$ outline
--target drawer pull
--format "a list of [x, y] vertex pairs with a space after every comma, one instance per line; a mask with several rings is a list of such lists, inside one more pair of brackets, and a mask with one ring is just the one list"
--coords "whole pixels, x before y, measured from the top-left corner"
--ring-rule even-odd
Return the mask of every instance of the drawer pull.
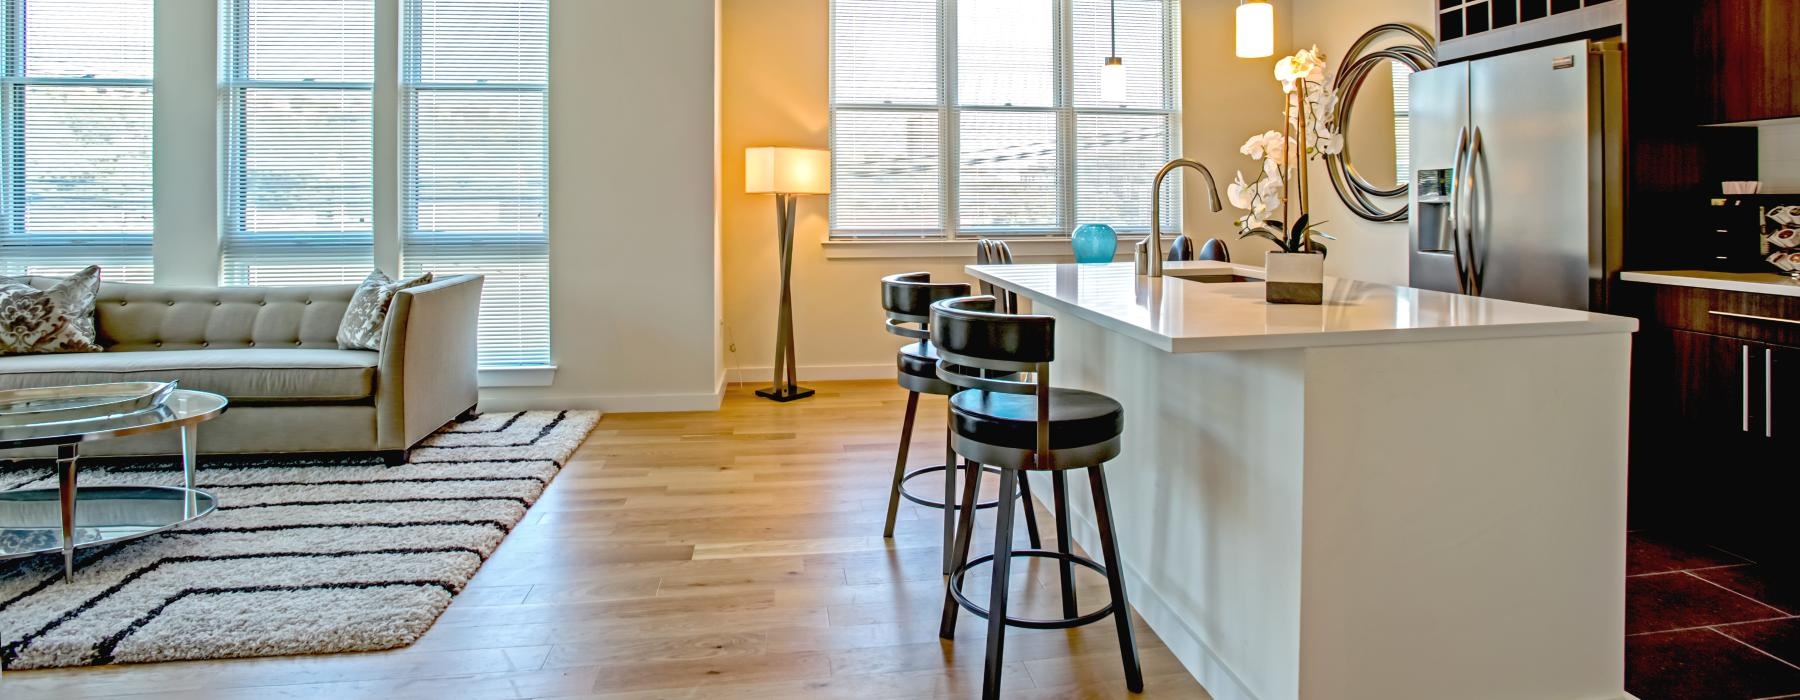
[[1742, 432], [1750, 433], [1750, 348], [1747, 344], [1742, 349], [1741, 374], [1741, 420]]
[[1709, 315], [1754, 321], [1778, 323], [1794, 325], [1800, 325], [1800, 320], [1779, 318], [1746, 314], [1737, 313], [1713, 310], [1708, 310]]

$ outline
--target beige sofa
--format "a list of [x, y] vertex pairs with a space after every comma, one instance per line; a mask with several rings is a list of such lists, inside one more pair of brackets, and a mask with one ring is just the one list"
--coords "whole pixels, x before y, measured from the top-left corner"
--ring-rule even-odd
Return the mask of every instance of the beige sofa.
[[[477, 401], [476, 337], [482, 276], [449, 276], [399, 293], [390, 306], [381, 351], [339, 350], [335, 337], [355, 287], [349, 284], [294, 287], [192, 287], [102, 283], [96, 310], [96, 329], [105, 352], [0, 357], [0, 389], [131, 381], [178, 381], [181, 387], [223, 394], [232, 401], [225, 415], [200, 427], [200, 449], [203, 454], [378, 452], [393, 463], [422, 438], [474, 407]], [[178, 454], [178, 434], [167, 432], [86, 444], [83, 455]], [[31, 277], [28, 282], [43, 289], [56, 280]], [[39, 455], [0, 452], [0, 458]]]

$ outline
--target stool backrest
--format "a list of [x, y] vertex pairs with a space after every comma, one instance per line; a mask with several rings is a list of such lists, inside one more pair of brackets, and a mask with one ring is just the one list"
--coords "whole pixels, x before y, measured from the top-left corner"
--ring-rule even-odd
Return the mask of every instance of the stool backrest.
[[1166, 257], [1166, 261], [1191, 261], [1195, 259], [1195, 247], [1191, 238], [1184, 234], [1176, 236], [1171, 243]]
[[1231, 262], [1229, 250], [1223, 241], [1216, 238], [1206, 240], [1201, 246], [1197, 258], [1199, 260], [1226, 262]]
[[[976, 264], [987, 265], [1009, 265], [1015, 263], [1008, 244], [1004, 240], [981, 239], [977, 241], [976, 256]], [[984, 281], [979, 283], [980, 294], [996, 297], [1000, 302], [999, 311], [1006, 313], [1015, 313], [1018, 309], [1017, 296]]]
[[[939, 356], [937, 371], [938, 379], [963, 388], [1035, 396], [1037, 400], [1037, 468], [1050, 469], [1049, 430], [1050, 364], [1054, 358], [1055, 319], [1051, 316], [998, 313], [996, 297], [983, 295], [938, 301], [931, 306], [930, 338]], [[1032, 372], [1032, 381], [985, 376], [996, 372], [1009, 373]], [[970, 373], [964, 369], [984, 370]]]
[[928, 339], [931, 308], [933, 302], [968, 296], [971, 289], [968, 283], [932, 283], [930, 272], [912, 272], [887, 276], [882, 279], [882, 304], [887, 316], [886, 327], [890, 334], [921, 340]]

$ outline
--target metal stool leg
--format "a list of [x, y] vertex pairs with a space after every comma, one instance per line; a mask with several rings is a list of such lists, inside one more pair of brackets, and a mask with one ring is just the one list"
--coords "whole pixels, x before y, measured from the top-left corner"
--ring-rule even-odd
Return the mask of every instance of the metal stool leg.
[[[987, 647], [984, 673], [983, 700], [999, 700], [1001, 687], [1010, 577], [1014, 508], [998, 508], [995, 543], [991, 569], [992, 581], [988, 613]], [[1001, 494], [1010, 494], [1016, 489], [1020, 474], [1019, 469], [1005, 468], [1001, 480]]]
[[1042, 549], [1042, 544], [1035, 509], [1035, 501], [1032, 497], [1030, 489], [1028, 475], [1020, 474], [1018, 478], [1019, 490], [1019, 501], [1024, 510], [1029, 547], [1033, 549]]
[[900, 498], [901, 485], [905, 474], [910, 445], [912, 438], [916, 412], [919, 399], [919, 392], [913, 391], [909, 393], [890, 493], [884, 531], [884, 538], [893, 538]]
[[[953, 446], [954, 428], [954, 413], [947, 408], [946, 419], [945, 446], [946, 450], [944, 495], [943, 500], [943, 519], [942, 574], [947, 576], [953, 568], [952, 553], [958, 513], [952, 504], [956, 503], [955, 490], [958, 457]], [[964, 512], [973, 514], [973, 506]]]
[[1127, 686], [1132, 693], [1142, 692], [1143, 680], [1123, 578], [1123, 570], [1118, 553], [1110, 503], [1103, 467], [1095, 466], [1088, 469], [1110, 592], [1114, 606], [1113, 613], [1117, 627]]
[[[960, 519], [957, 526], [953, 557], [958, 567], [967, 561], [975, 523], [973, 507], [976, 501], [982, 470], [980, 464], [971, 463], [965, 473], [965, 486], [962, 504], [962, 512], [969, 515]], [[960, 606], [950, 591], [950, 582], [947, 580], [945, 601], [940, 626], [940, 637], [947, 640], [953, 639]]]
[[[1052, 473], [1056, 536], [1058, 552], [1067, 556], [1072, 553], [1072, 548], [1068, 505], [1066, 472], [1059, 470]], [[1062, 613], [1065, 618], [1075, 618], [1078, 614], [1078, 607], [1074, 584], [1073, 563], [1065, 557], [1059, 564], [1059, 574], [1062, 599]]]

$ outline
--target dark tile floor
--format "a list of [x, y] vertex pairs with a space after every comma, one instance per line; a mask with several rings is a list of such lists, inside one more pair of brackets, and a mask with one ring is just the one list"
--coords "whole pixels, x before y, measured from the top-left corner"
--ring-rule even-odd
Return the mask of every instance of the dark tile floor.
[[1626, 689], [1642, 700], [1747, 700], [1769, 698], [1800, 698], [1800, 570], [1755, 562], [1715, 547], [1637, 531], [1629, 534], [1627, 575]]

